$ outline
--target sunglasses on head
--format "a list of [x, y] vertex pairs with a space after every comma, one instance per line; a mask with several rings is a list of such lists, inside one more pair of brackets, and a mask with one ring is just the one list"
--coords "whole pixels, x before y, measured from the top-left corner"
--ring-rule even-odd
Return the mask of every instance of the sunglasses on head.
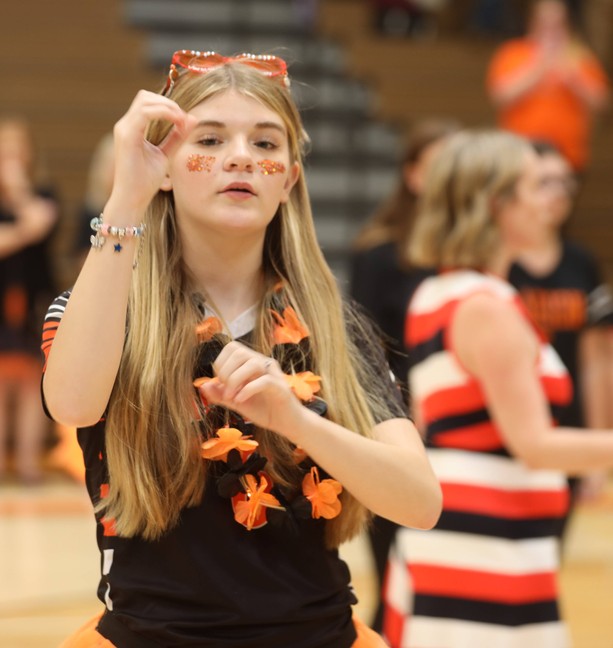
[[180, 74], [178, 67], [197, 74], [204, 74], [227, 63], [238, 63], [246, 65], [256, 70], [264, 76], [274, 79], [278, 79], [284, 86], [289, 88], [290, 82], [288, 77], [286, 61], [273, 55], [257, 55], [248, 53], [227, 57], [211, 51], [203, 52], [192, 50], [179, 50], [173, 54], [166, 83], [161, 95], [168, 96]]

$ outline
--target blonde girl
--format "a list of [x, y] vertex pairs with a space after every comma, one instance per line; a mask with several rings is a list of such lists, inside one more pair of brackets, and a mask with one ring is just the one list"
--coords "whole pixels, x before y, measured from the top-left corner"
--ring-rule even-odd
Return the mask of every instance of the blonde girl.
[[99, 593], [105, 613], [66, 645], [93, 645], [102, 638], [118, 647], [148, 645], [343, 647], [378, 644], [352, 617], [349, 577], [336, 548], [363, 528], [371, 510], [406, 525], [428, 528], [437, 520], [441, 495], [416, 432], [395, 399], [388, 370], [366, 325], [345, 308], [316, 242], [302, 163], [305, 134], [291, 96], [285, 63], [276, 57], [248, 55], [227, 58], [215, 53], [175, 52], [165, 89], [160, 95], [142, 90], [114, 129], [115, 171], [112, 194], [99, 221], [94, 222], [93, 248], [72, 291], [58, 299], [49, 311], [43, 342], [48, 358], [44, 381], [45, 402], [52, 417], [77, 428], [87, 465], [87, 484], [96, 510], [102, 565]]

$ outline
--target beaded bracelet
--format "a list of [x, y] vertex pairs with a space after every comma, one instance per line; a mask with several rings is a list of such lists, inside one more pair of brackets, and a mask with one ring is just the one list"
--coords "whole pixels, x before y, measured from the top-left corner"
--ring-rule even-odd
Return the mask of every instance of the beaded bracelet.
[[119, 239], [114, 245], [114, 251], [119, 252], [124, 248], [121, 244], [121, 239], [125, 237], [142, 237], [145, 229], [144, 222], [137, 226], [116, 227], [103, 222], [102, 218], [103, 214], [98, 217], [95, 217], [91, 220], [90, 225], [95, 234], [90, 237], [90, 241], [93, 248], [100, 250], [108, 237]]

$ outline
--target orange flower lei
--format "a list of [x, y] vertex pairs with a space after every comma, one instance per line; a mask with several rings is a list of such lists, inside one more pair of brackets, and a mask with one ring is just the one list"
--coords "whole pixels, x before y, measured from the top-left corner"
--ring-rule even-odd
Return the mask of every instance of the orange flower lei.
[[[257, 454], [258, 442], [240, 429], [251, 425], [234, 412], [223, 410], [226, 414], [226, 425], [216, 430], [216, 436], [205, 440], [201, 445], [201, 455], [204, 459], [225, 463], [225, 471], [217, 481], [219, 495], [231, 498], [235, 520], [250, 530], [259, 528], [268, 522], [267, 510], [280, 511], [302, 518], [307, 517], [330, 520], [340, 514], [342, 507], [339, 496], [343, 488], [338, 481], [331, 479], [320, 479], [318, 468], [300, 447], [296, 447], [294, 453], [296, 464], [308, 463], [312, 465], [302, 480], [302, 494], [289, 502], [267, 474], [261, 471], [267, 459]], [[292, 373], [285, 373], [285, 379], [295, 395], [308, 407], [323, 415], [326, 410], [325, 402], [315, 396], [321, 389], [321, 378], [310, 371], [294, 372], [292, 366]], [[293, 308], [288, 305], [281, 316], [276, 310], [271, 310], [275, 323], [273, 338], [275, 345], [298, 344], [308, 336], [308, 331], [298, 318]], [[223, 327], [217, 317], [207, 317], [196, 326], [196, 334], [201, 344], [213, 343]], [[219, 409], [209, 405], [199, 389], [202, 385], [218, 379], [209, 375], [197, 378], [193, 382], [201, 401], [204, 415], [219, 417]], [[227, 425], [228, 417], [234, 425]]]

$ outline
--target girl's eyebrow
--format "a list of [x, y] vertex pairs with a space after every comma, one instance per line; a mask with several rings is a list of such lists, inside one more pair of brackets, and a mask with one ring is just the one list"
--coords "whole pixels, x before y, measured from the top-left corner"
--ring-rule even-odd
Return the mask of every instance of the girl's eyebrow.
[[[285, 128], [277, 122], [267, 121], [263, 122], [258, 122], [254, 125], [256, 129], [274, 129], [278, 131], [283, 134], [285, 134]], [[227, 128], [227, 124], [216, 120], [204, 120], [197, 123], [196, 128], [203, 127], [210, 127], [222, 129]]]

